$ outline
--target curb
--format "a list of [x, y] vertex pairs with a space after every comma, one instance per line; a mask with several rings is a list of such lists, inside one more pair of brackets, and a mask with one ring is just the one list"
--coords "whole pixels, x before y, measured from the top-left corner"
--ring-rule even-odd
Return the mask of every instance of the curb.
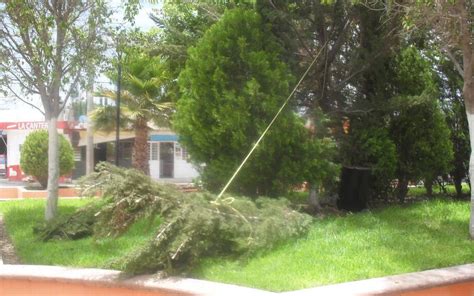
[[94, 286], [99, 286], [107, 288], [124, 288], [151, 292], [155, 292], [159, 295], [206, 295], [213, 296], [224, 295], [228, 296], [235, 295], [264, 296], [276, 295], [276, 293], [245, 287], [202, 280], [175, 277], [163, 279], [160, 279], [152, 275], [146, 275], [125, 279], [121, 279], [121, 271], [100, 269], [74, 268], [55, 266], [27, 265], [0, 265], [0, 294], [2, 294], [2, 281], [13, 280], [22, 280], [30, 284], [37, 282], [46, 282], [51, 284], [60, 283], [80, 285], [89, 287]]
[[331, 285], [312, 288], [289, 292], [281, 293], [281, 295], [290, 296], [329, 295], [385, 295], [417, 290], [422, 290], [436, 287], [468, 282], [474, 282], [474, 264], [466, 264], [457, 266], [423, 271], [383, 277]]
[[[207, 295], [211, 296], [224, 295], [228, 296], [235, 295], [266, 296], [274, 295], [291, 296], [330, 295], [373, 295], [392, 294], [410, 291], [428, 289], [435, 287], [470, 282], [474, 283], [474, 264], [467, 264], [458, 266], [370, 279], [281, 293], [277, 293], [240, 286], [194, 279], [173, 277], [173, 278], [160, 279], [152, 275], [147, 275], [123, 279], [120, 271], [113, 270], [73, 268], [54, 266], [26, 265], [0, 265], [0, 281], [19, 280], [31, 284], [45, 282], [52, 285], [60, 283], [79, 285], [87, 287], [96, 286], [107, 288], [124, 288], [152, 292], [158, 295]], [[0, 284], [0, 293], [2, 290], [2, 284]]]

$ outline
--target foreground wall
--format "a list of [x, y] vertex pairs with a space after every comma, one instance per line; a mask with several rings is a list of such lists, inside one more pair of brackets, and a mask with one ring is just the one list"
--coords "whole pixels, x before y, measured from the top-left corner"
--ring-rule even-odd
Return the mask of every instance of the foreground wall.
[[159, 279], [153, 275], [143, 276], [125, 279], [121, 275], [119, 271], [98, 269], [84, 269], [53, 266], [10, 265], [0, 265], [0, 295], [119, 295], [149, 296], [154, 295], [208, 295], [212, 296], [219, 295], [229, 296], [234, 295], [264, 296], [273, 295], [298, 296], [321, 295], [462, 295], [474, 295], [474, 263], [452, 267], [425, 271], [345, 283], [282, 293], [276, 293], [233, 285], [193, 279], [175, 278]]

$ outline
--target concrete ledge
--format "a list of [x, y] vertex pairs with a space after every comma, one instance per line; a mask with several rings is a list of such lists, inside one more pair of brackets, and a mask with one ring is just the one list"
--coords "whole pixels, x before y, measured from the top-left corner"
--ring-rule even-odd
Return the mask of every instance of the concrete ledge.
[[258, 296], [275, 295], [275, 293], [244, 287], [201, 280], [180, 278], [175, 278], [159, 279], [152, 275], [142, 276], [126, 279], [120, 279], [120, 271], [99, 269], [85, 269], [54, 266], [26, 265], [0, 265], [0, 295], [7, 295], [2, 293], [2, 289], [7, 286], [4, 282], [22, 280], [33, 286], [37, 283], [42, 285], [47, 284], [52, 287], [56, 284], [72, 284], [85, 286], [85, 288], [92, 289], [97, 287], [108, 288], [121, 288], [145, 291], [149, 293], [143, 295], [208, 295], [212, 296], [223, 295], [243, 295]]
[[250, 288], [201, 280], [181, 278], [175, 278], [159, 279], [152, 275], [141, 276], [122, 280], [120, 271], [99, 269], [85, 269], [54, 266], [12, 265], [0, 265], [0, 295], [7, 295], [8, 289], [21, 289], [32, 292], [21, 295], [52, 295], [50, 291], [61, 289], [62, 295], [77, 294], [66, 292], [66, 290], [79, 291], [77, 295], [88, 294], [93, 292], [117, 295], [208, 295], [212, 296], [223, 295], [227, 296], [234, 295], [266, 296], [271, 295], [299, 296], [320, 295], [366, 295], [397, 294], [417, 290], [425, 290], [435, 287], [464, 283], [472, 284], [474, 290], [474, 264], [468, 264], [446, 268], [358, 281], [281, 293], [276, 293]]
[[281, 293], [281, 295], [289, 296], [324, 295], [377, 295], [399, 293], [407, 291], [428, 289], [434, 287], [442, 286], [466, 282], [474, 282], [474, 264], [467, 264], [458, 266], [397, 275], [351, 282], [313, 288], [289, 292]]

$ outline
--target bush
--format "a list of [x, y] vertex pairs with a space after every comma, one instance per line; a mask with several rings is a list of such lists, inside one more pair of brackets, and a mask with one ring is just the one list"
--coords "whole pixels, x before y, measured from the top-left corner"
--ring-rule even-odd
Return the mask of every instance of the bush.
[[396, 145], [398, 157], [398, 164], [397, 173], [399, 181], [399, 197], [402, 202], [407, 192], [407, 184], [408, 180], [415, 180], [424, 179], [429, 182], [438, 176], [449, 172], [451, 168], [453, 156], [453, 146], [450, 140], [450, 131], [447, 125], [445, 118], [436, 100], [432, 98], [433, 95], [428, 92], [420, 96], [412, 97], [403, 97], [399, 98], [401, 102], [406, 102], [399, 112], [393, 116], [390, 130], [392, 138]]
[[[48, 132], [45, 130], [39, 130], [33, 132], [28, 135], [21, 149], [20, 165], [23, 172], [36, 178], [43, 188], [47, 188], [48, 176]], [[66, 139], [63, 135], [59, 134], [59, 164], [60, 176], [70, 173], [74, 167], [74, 153], [70, 143]]]

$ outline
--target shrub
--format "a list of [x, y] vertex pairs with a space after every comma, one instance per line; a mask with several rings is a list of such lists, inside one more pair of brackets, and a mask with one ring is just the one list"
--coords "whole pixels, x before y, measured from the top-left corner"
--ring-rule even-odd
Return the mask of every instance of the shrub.
[[[48, 132], [45, 130], [39, 130], [33, 132], [28, 135], [21, 149], [20, 167], [27, 174], [36, 178], [43, 188], [47, 188], [48, 176]], [[74, 153], [70, 143], [66, 139], [63, 135], [59, 134], [59, 163], [60, 175], [64, 175], [70, 173], [74, 167]]]
[[406, 102], [401, 110], [393, 116], [390, 130], [392, 138], [397, 147], [398, 161], [397, 173], [399, 181], [399, 197], [401, 201], [405, 198], [408, 180], [418, 180], [423, 178], [426, 182], [432, 180], [436, 177], [450, 171], [453, 157], [453, 147], [450, 138], [450, 131], [447, 125], [444, 114], [441, 111], [437, 101], [432, 98], [433, 94], [427, 92], [419, 96], [413, 97], [403, 97], [399, 98], [401, 102]]

